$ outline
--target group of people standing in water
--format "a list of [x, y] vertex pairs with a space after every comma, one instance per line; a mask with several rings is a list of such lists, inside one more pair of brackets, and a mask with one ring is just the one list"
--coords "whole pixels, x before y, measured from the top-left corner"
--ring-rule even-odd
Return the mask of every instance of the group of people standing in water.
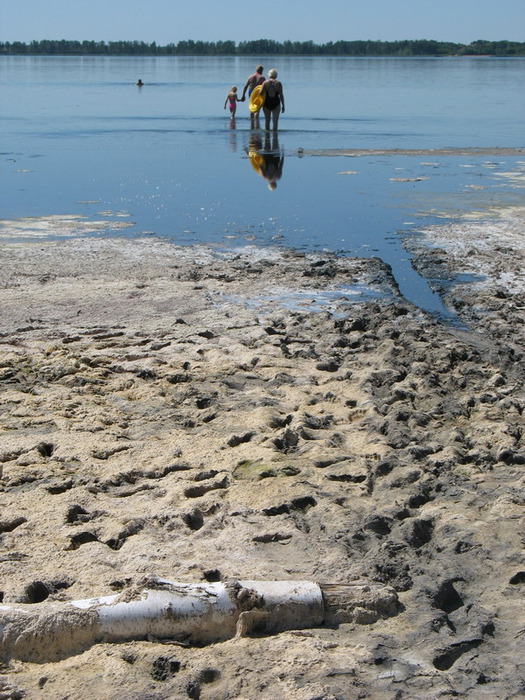
[[[241, 97], [238, 96], [237, 86], [232, 86], [227, 95], [224, 105], [224, 110], [228, 105], [232, 122], [235, 118], [238, 102], [244, 102], [248, 92], [248, 99], [256, 87], [261, 86], [260, 96], [262, 101], [262, 108], [265, 118], [265, 130], [270, 132], [270, 125], [275, 133], [278, 128], [279, 115], [285, 112], [285, 103], [282, 83], [278, 79], [277, 69], [269, 69], [267, 80], [263, 75], [263, 66], [258, 65], [253, 73], [249, 75], [243, 88]], [[251, 128], [259, 128], [259, 111], [250, 112]], [[140, 78], [135, 84], [141, 88], [145, 83]]]
[[[259, 65], [254, 72], [247, 79], [243, 89], [241, 97], [238, 97], [237, 86], [233, 86], [228, 93], [224, 105], [224, 109], [229, 106], [231, 118], [234, 121], [237, 107], [237, 102], [245, 102], [247, 92], [249, 97], [256, 87], [261, 86], [261, 90], [260, 95], [263, 101], [262, 107], [265, 118], [265, 127], [266, 131], [270, 131], [270, 126], [272, 126], [273, 131], [277, 131], [279, 118], [280, 114], [285, 112], [285, 105], [283, 87], [281, 82], [277, 79], [278, 75], [275, 69], [269, 69], [267, 80], [263, 75], [263, 66]], [[254, 129], [258, 127], [259, 112], [250, 112], [251, 125]]]

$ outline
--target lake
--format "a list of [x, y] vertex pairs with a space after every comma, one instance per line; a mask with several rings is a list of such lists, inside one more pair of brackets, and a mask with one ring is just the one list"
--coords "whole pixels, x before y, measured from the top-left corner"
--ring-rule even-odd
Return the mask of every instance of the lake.
[[[374, 155], [375, 149], [520, 148], [525, 144], [525, 59], [485, 58], [264, 58], [265, 71], [276, 66], [285, 91], [286, 107], [277, 137], [250, 128], [247, 103], [239, 103], [234, 124], [223, 107], [227, 92], [234, 83], [240, 91], [259, 59], [247, 57], [0, 57], [0, 61], [1, 117], [2, 124], [0, 216], [5, 219], [75, 213], [94, 220], [118, 218], [133, 224], [113, 235], [158, 235], [180, 243], [211, 243], [219, 245], [284, 245], [307, 251], [329, 250], [352, 256], [379, 256], [390, 265], [405, 297], [428, 311], [443, 313], [440, 301], [413, 269], [402, 240], [425, 224], [477, 210], [523, 203], [524, 155]], [[358, 157], [308, 155], [309, 150], [360, 149], [368, 152]], [[270, 190], [260, 167], [262, 163], [279, 171], [276, 187]], [[134, 85], [140, 77], [144, 87]]]

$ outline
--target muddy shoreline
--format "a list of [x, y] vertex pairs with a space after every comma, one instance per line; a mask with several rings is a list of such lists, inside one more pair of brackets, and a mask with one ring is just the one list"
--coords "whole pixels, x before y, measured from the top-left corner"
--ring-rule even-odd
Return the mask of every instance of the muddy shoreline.
[[[429, 228], [408, 242], [414, 260], [464, 325], [464, 330], [440, 323], [401, 298], [389, 269], [381, 261], [251, 248], [228, 252], [209, 247], [178, 247], [157, 239], [127, 240], [86, 238], [2, 244], [1, 413], [1, 591], [4, 604], [66, 601], [131, 590], [149, 576], [185, 582], [276, 579], [385, 586], [398, 595], [396, 613], [268, 636], [255, 633], [200, 648], [151, 639], [118, 644], [99, 643], [50, 664], [3, 658], [1, 697], [46, 699], [100, 697], [115, 700], [176, 698], [227, 699], [441, 698], [450, 695], [472, 698], [518, 698], [525, 687], [523, 600], [525, 573], [522, 536], [525, 499], [524, 392], [524, 210], [511, 210], [492, 220]], [[449, 284], [460, 275], [468, 276], [468, 283]]]

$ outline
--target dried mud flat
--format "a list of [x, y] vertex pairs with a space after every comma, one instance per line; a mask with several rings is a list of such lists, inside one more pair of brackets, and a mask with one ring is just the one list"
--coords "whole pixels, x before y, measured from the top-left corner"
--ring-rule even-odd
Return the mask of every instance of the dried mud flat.
[[[523, 537], [525, 448], [522, 444], [524, 397], [524, 211], [510, 211], [491, 221], [430, 229], [409, 242], [417, 267], [431, 278], [465, 328], [441, 325], [400, 298], [388, 269], [379, 260], [352, 260], [250, 249], [229, 254], [208, 248], [179, 248], [158, 240], [127, 241], [86, 238], [2, 245], [1, 410], [0, 576], [2, 603], [44, 604], [127, 591], [152, 575], [184, 583], [249, 579], [381, 584], [396, 592], [399, 605], [388, 615], [365, 615], [336, 626], [239, 637], [200, 648], [153, 639], [95, 646], [49, 664], [3, 658], [0, 698], [144, 700], [172, 698], [329, 700], [425, 698], [518, 698], [525, 692], [524, 545]], [[376, 300], [349, 294], [344, 287], [356, 285], [377, 292]], [[450, 285], [457, 274], [477, 275], [466, 284]]]

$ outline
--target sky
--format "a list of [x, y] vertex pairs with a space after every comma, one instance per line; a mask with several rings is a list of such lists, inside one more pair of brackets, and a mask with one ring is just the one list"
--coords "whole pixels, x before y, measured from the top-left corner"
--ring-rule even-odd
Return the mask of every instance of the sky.
[[304, 0], [276, 0], [272, 3], [260, 3], [247, 0], [0, 0], [0, 41], [23, 41], [51, 39], [93, 40], [97, 41], [136, 40], [163, 45], [189, 39], [208, 41], [232, 40], [236, 43], [261, 38], [279, 41], [312, 41], [322, 44], [330, 41], [367, 39], [389, 41], [408, 39], [430, 39], [468, 44], [476, 39], [525, 41], [525, 0], [326, 0], [319, 2]]

